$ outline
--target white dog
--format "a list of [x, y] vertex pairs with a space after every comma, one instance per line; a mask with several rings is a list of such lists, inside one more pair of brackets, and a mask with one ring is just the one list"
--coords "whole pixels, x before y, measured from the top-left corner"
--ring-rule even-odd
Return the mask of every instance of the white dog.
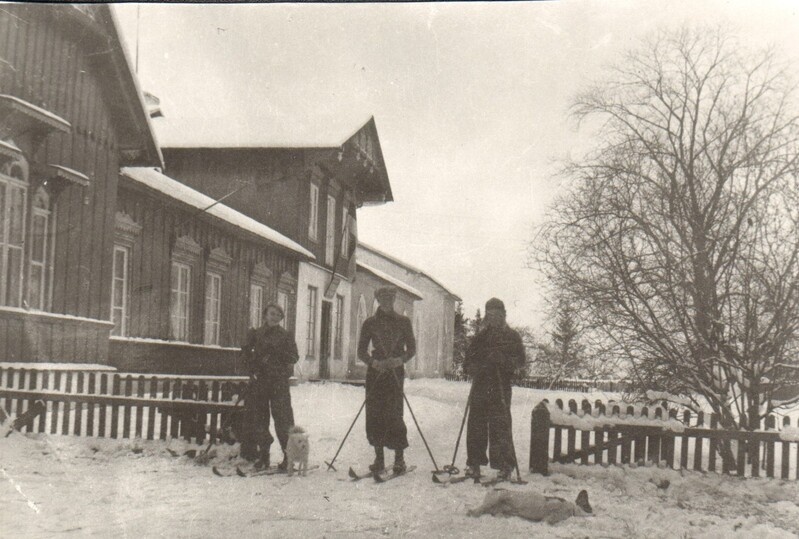
[[574, 516], [588, 516], [592, 514], [592, 509], [589, 503], [587, 491], [581, 490], [573, 504], [561, 498], [544, 496], [534, 492], [509, 491], [497, 489], [488, 492], [482, 505], [468, 512], [470, 516], [479, 516], [483, 514], [512, 516], [516, 516], [533, 521], [544, 521], [551, 525]]
[[289, 436], [286, 449], [286, 453], [288, 464], [287, 472], [289, 476], [293, 476], [295, 463], [298, 464], [298, 474], [305, 477], [308, 467], [308, 463], [310, 447], [309, 438], [305, 430], [302, 427], [294, 426], [289, 429]]

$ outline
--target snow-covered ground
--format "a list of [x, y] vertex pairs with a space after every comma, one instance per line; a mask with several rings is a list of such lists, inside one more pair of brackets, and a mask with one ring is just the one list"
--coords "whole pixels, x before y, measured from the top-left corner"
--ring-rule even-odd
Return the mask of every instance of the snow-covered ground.
[[[513, 518], [467, 517], [466, 510], [481, 503], [487, 489], [467, 483], [444, 486], [433, 485], [428, 472], [433, 466], [406, 410], [411, 448], [405, 458], [419, 469], [405, 477], [379, 486], [368, 479], [354, 484], [345, 477], [348, 465], [362, 467], [372, 459], [361, 417], [337, 461], [338, 472], [325, 472], [323, 461], [331, 458], [363, 399], [363, 388], [331, 384], [303, 384], [292, 389], [296, 421], [311, 433], [312, 462], [322, 466], [305, 477], [218, 477], [186, 457], [172, 458], [166, 448], [181, 452], [190, 447], [183, 441], [122, 440], [18, 434], [0, 440], [0, 529], [2, 537], [51, 537], [63, 534], [84, 537], [370, 537], [374, 536], [439, 537], [531, 536], [553, 537], [796, 537], [799, 533], [799, 482], [761, 479], [743, 479], [647, 467], [553, 466], [549, 477], [531, 476], [521, 469], [529, 485], [504, 487], [516, 490], [531, 490], [573, 499], [580, 489], [587, 489], [595, 515], [589, 518], [573, 518], [554, 526]], [[406, 392], [439, 466], [449, 463], [468, 391], [468, 384], [435, 380], [409, 380]], [[572, 394], [514, 388], [513, 401], [515, 442], [520, 461], [526, 464], [529, 448], [529, 411], [542, 398], [609, 399], [609, 395]], [[221, 446], [211, 462], [230, 469], [236, 462], [237, 446]], [[462, 443], [457, 465], [463, 466], [466, 454]]]

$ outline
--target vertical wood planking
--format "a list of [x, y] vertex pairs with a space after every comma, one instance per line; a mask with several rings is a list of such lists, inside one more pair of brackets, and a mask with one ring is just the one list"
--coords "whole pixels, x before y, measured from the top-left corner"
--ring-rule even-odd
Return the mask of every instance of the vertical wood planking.
[[[155, 433], [155, 417], [156, 407], [155, 403], [151, 403], [148, 407], [147, 438], [149, 440], [153, 440]], [[158, 380], [156, 376], [152, 376], [150, 380], [149, 398], [153, 399], [157, 398]]]
[[[68, 401], [64, 401], [63, 405], [62, 426], [61, 431], [62, 435], [66, 435], [70, 434], [70, 429], [72, 404]], [[66, 371], [64, 379], [64, 386], [63, 388], [65, 393], [72, 393], [72, 383], [73, 373], [70, 371]]]
[[[766, 457], [766, 476], [770, 478], [774, 478], [775, 460], [775, 442], [771, 441], [765, 441]], [[769, 415], [766, 419], [765, 424], [766, 430], [772, 432], [776, 431], [776, 424], [774, 415]]]
[[[51, 417], [50, 434], [57, 434], [58, 420], [60, 402], [56, 400], [52, 401]], [[55, 371], [53, 378], [53, 384], [52, 389], [58, 390], [60, 386], [61, 375], [61, 371]]]
[[[711, 436], [709, 441], [708, 460], [708, 471], [712, 472], [716, 472], [716, 454], [718, 450], [718, 444], [715, 438]], [[718, 420], [716, 414], [710, 414], [710, 426], [711, 430], [716, 430], [718, 427]]]
[[[123, 438], [130, 438], [130, 433], [132, 410], [130, 404], [125, 404], [123, 415]], [[133, 379], [131, 375], [127, 375], [125, 378], [124, 389], [124, 394], [127, 398], [132, 396], [132, 391]]]
[[[119, 404], [113, 404], [111, 408], [112, 417], [111, 418], [111, 438], [115, 439], [118, 437], [119, 409]], [[112, 395], [120, 395], [121, 381], [119, 374], [114, 374], [112, 384]]]
[[[73, 434], [79, 437], [82, 433], [82, 416], [84, 403], [80, 402], [75, 402], [75, 414]], [[77, 374], [77, 393], [83, 393], [84, 387], [84, 372], [80, 371]]]
[[[174, 411], [171, 411], [170, 416], [170, 437], [175, 439], [179, 438], [180, 427], [180, 423], [178, 418]], [[182, 385], [182, 381], [179, 379], [175, 379], [172, 383], [172, 399], [174, 400], [180, 398], [180, 393]]]
[[[142, 437], [143, 429], [143, 408], [142, 404], [137, 404], [136, 409], [136, 414], [135, 435], [138, 439]], [[144, 399], [145, 379], [144, 375], [140, 375], [137, 380], [136, 385], [136, 394], [139, 399]]]
[[[87, 406], [87, 415], [86, 436], [92, 437], [95, 435], [94, 430], [94, 420], [96, 409], [96, 404], [90, 402]], [[88, 385], [87, 390], [89, 395], [94, 395], [96, 390], [96, 374], [92, 372], [88, 374]]]
[[[781, 472], [780, 477], [783, 479], [789, 479], [790, 465], [790, 449], [791, 443], [782, 440], [781, 447], [782, 452], [781, 457]], [[790, 418], [786, 416], [783, 419], [783, 429], [790, 427]], [[799, 451], [799, 444], [796, 449]]]
[[[40, 433], [46, 433], [46, 425], [49, 414], [48, 412], [52, 409], [52, 401], [46, 401], [47, 411], [39, 416], [38, 421], [38, 427], [37, 431]], [[49, 390], [50, 374], [50, 370], [46, 370], [42, 372], [41, 382], [41, 386], [42, 390]]]
[[[168, 415], [163, 408], [159, 408], [160, 420], [160, 431], [159, 438], [162, 440], [166, 440], [169, 435], [168, 428]], [[170, 382], [168, 379], [164, 379], [162, 383], [162, 399], [168, 399], [170, 395]]]
[[[106, 433], [106, 421], [107, 407], [104, 403], [99, 405], [98, 430], [98, 437], [105, 437]], [[99, 390], [101, 395], [108, 395], [108, 375], [105, 373], [100, 373], [100, 385]]]

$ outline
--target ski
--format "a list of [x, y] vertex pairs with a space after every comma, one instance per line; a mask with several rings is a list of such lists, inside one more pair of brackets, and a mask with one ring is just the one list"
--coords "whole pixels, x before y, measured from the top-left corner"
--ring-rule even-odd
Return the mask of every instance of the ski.
[[[249, 471], [237, 466], [232, 470], [222, 470], [216, 466], [212, 466], [212, 472], [219, 477], [242, 477], [242, 478], [263, 476], [280, 475], [286, 475], [288, 474], [287, 470], [283, 470], [275, 466], [265, 469]], [[318, 469], [320, 465], [312, 465], [308, 467], [307, 471]], [[299, 473], [296, 469], [295, 473]]]
[[349, 477], [354, 481], [358, 481], [365, 478], [373, 477], [374, 473], [371, 471], [362, 474], [358, 474], [351, 466], [348, 472]]
[[[283, 475], [288, 475], [288, 471], [286, 470], [275, 467], [271, 467], [264, 470], [259, 470], [248, 473], [244, 473], [244, 475], [238, 474], [242, 477], [255, 477], [260, 476]], [[308, 472], [317, 469], [321, 466], [318, 465], [309, 465], [306, 471]], [[295, 469], [293, 473], [299, 474], [299, 471]]]
[[[31, 425], [34, 419], [46, 411], [46, 406], [45, 402], [41, 400], [38, 400], [33, 403], [29, 409], [11, 421], [5, 434], [5, 438], [15, 431], [19, 431], [22, 427]], [[8, 414], [4, 414], [7, 418]]]
[[455, 477], [451, 477], [448, 479], [442, 479], [435, 475], [434, 474], [433, 479], [434, 483], [443, 485], [448, 484], [455, 484], [465, 482], [471, 480], [476, 484], [481, 484], [480, 477], [466, 476]]
[[398, 473], [390, 472], [386, 474], [381, 474], [377, 473], [372, 475], [376, 483], [383, 483], [407, 474], [415, 470], [416, 466], [409, 466], [405, 471]]

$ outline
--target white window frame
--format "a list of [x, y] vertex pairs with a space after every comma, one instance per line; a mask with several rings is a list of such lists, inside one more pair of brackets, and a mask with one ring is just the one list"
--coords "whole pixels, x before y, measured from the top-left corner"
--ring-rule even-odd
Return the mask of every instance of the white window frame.
[[289, 304], [288, 293], [279, 289], [277, 292], [277, 304], [283, 309], [284, 315], [280, 323], [281, 327], [285, 329], [287, 328], [287, 322], [289, 314]]
[[181, 342], [188, 342], [190, 337], [191, 289], [191, 281], [192, 267], [188, 264], [176, 261], [172, 261], [171, 271], [177, 276], [177, 290], [171, 282], [170, 307], [170, 329], [172, 339]]
[[220, 345], [221, 310], [222, 296], [222, 275], [212, 271], [207, 271], [205, 281], [204, 329], [203, 335], [204, 345]]
[[[44, 311], [50, 311], [52, 292], [52, 275], [55, 233], [53, 233], [55, 220], [55, 215], [51, 207], [50, 195], [41, 186], [36, 193], [32, 210], [31, 229], [31, 241], [30, 264], [28, 272], [28, 305], [33, 309]], [[38, 217], [44, 220], [42, 246], [42, 260], [34, 260], [33, 247], [34, 243], [35, 221]], [[35, 304], [32, 297], [33, 285], [38, 285], [39, 293], [39, 305]], [[34, 268], [38, 268], [40, 272], [37, 284], [34, 279]]]
[[318, 224], [319, 202], [319, 186], [315, 183], [310, 183], [310, 197], [309, 220], [309, 224], [308, 235], [310, 240], [317, 241], [318, 237]]
[[[111, 320], [114, 324], [111, 334], [115, 336], [128, 336], [129, 309], [130, 265], [130, 259], [131, 251], [130, 247], [124, 245], [114, 244], [113, 252], [112, 267], [111, 304]], [[123, 263], [121, 278], [117, 276], [117, 253], [122, 253]], [[117, 304], [115, 295], [116, 285], [119, 280], [122, 284], [121, 303]]]
[[327, 200], [326, 231], [325, 254], [325, 263], [332, 266], [335, 262], [335, 241], [336, 209], [336, 198], [332, 195], [328, 195]]
[[[22, 307], [24, 284], [25, 248], [28, 186], [27, 182], [0, 172], [0, 184], [3, 190], [0, 212], [0, 305], [14, 307]], [[21, 192], [21, 227], [19, 244], [11, 245], [10, 235], [11, 231], [11, 200], [10, 193], [13, 189]], [[12, 250], [18, 254], [19, 261], [18, 290], [9, 292], [8, 274], [7, 270]], [[25, 176], [25, 167], [23, 166], [23, 176]], [[16, 297], [9, 297], [13, 293]]]
[[255, 328], [260, 328], [263, 324], [263, 320], [262, 316], [264, 304], [264, 286], [256, 283], [250, 283], [250, 327]]
[[317, 346], [316, 332], [317, 328], [317, 313], [319, 305], [318, 296], [318, 287], [308, 286], [308, 317], [307, 321], [306, 352], [306, 357], [310, 359], [315, 359], [316, 357], [318, 347]]

